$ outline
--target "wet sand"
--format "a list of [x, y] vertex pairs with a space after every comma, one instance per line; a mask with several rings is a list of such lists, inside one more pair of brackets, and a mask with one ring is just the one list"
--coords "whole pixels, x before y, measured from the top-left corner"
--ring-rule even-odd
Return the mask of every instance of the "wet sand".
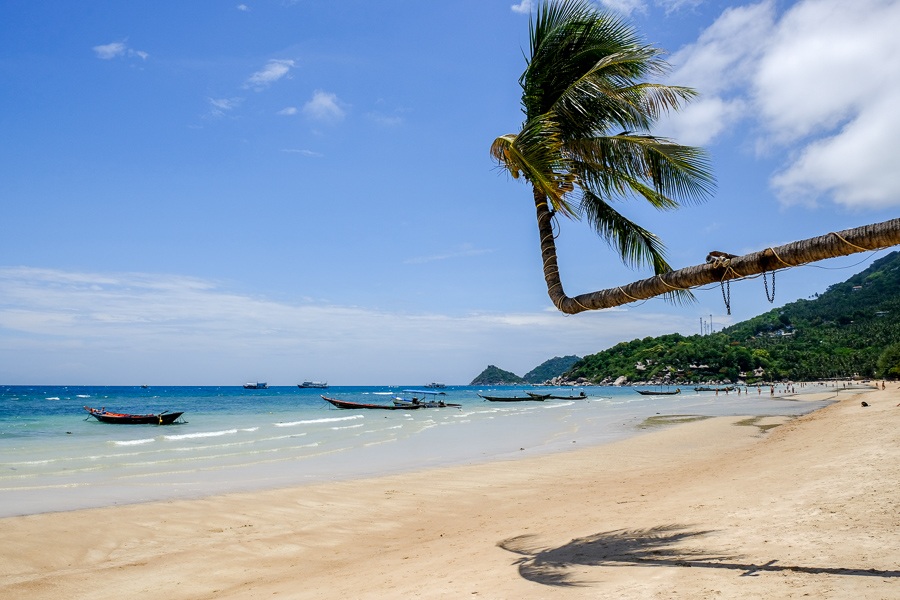
[[0, 598], [58, 599], [183, 598], [550, 598], [825, 598], [882, 599], [900, 597], [900, 393], [895, 382], [885, 391], [841, 394], [838, 403], [799, 418], [716, 418], [663, 427], [649, 426], [647, 434], [615, 443], [543, 456], [271, 491], [0, 519]]

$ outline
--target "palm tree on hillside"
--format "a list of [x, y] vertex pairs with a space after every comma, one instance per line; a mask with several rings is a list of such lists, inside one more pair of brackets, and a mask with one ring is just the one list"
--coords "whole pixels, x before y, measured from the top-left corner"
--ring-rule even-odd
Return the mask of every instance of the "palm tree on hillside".
[[[646, 81], [652, 76], [662, 76], [669, 69], [659, 49], [643, 44], [633, 30], [615, 17], [594, 9], [587, 0], [544, 0], [530, 22], [530, 56], [520, 80], [525, 120], [519, 133], [500, 136], [491, 145], [491, 155], [515, 178], [523, 178], [531, 185], [536, 209], [545, 280], [551, 300], [562, 313], [608, 308], [664, 294], [674, 299], [689, 297], [689, 288], [753, 276], [826, 259], [900, 244], [900, 219], [840, 231], [741, 256], [711, 252], [704, 264], [672, 271], [664, 256], [664, 246], [657, 236], [625, 217], [614, 206], [627, 199], [643, 199], [659, 210], [677, 209], [682, 203], [706, 200], [715, 185], [703, 150], [651, 135], [649, 130], [663, 113], [678, 109], [696, 95], [691, 89]], [[553, 220], [557, 213], [577, 220], [583, 218], [632, 266], [651, 266], [656, 276], [618, 287], [567, 297], [558, 272]]]
[[500, 136], [492, 143], [491, 154], [514, 178], [524, 178], [531, 186], [536, 207], [544, 274], [550, 298], [561, 312], [578, 312], [575, 300], [565, 295], [558, 271], [552, 219], [558, 213], [573, 219], [584, 219], [616, 250], [627, 265], [652, 267], [656, 275], [670, 271], [659, 237], [624, 216], [614, 205], [636, 197], [661, 210], [672, 210], [687, 202], [702, 201], [712, 192], [713, 180], [704, 151], [649, 134], [651, 127], [665, 111], [675, 110], [696, 95], [692, 89], [649, 82], [647, 78], [664, 75], [668, 69], [659, 49], [643, 44], [633, 30], [616, 17], [593, 8], [586, 0], [543, 1], [530, 23], [530, 56], [520, 80], [525, 121], [518, 133]]

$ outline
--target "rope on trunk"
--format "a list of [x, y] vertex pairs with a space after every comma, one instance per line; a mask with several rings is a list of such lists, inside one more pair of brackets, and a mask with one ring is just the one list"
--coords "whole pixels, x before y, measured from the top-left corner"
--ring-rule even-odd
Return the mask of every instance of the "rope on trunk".
[[839, 234], [835, 232], [831, 232], [831, 235], [835, 235], [835, 236], [846, 244], [861, 251], [869, 251], [872, 249], [862, 247], [854, 244], [850, 242], [843, 237]]

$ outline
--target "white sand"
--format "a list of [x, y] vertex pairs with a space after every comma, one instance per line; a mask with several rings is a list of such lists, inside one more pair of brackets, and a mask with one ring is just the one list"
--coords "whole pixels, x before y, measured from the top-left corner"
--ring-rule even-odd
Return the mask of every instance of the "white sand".
[[306, 598], [347, 600], [361, 598], [664, 598], [668, 599], [743, 598], [851, 598], [855, 600], [900, 598], [900, 394], [893, 383], [890, 390], [843, 396], [838, 404], [794, 420], [767, 418], [751, 423], [729, 417], [691, 422], [613, 444], [542, 457], [247, 494], [0, 519], [0, 599], [245, 598]]

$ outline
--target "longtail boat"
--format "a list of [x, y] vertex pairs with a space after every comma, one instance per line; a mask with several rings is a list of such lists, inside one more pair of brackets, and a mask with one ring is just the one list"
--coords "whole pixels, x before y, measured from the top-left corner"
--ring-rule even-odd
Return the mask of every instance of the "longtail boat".
[[421, 408], [421, 405], [415, 405], [411, 404], [407, 406], [388, 405], [352, 402], [329, 397], [322, 395], [323, 399], [339, 409], [371, 409], [394, 410], [407, 410]]
[[[553, 400], [578, 400], [587, 399], [588, 397], [584, 391], [576, 395], [569, 395], [565, 396], [561, 395], [555, 395], [551, 394], [546, 396], [546, 399]], [[530, 392], [527, 393], [530, 395], [537, 395]]]
[[393, 398], [393, 402], [395, 406], [410, 408], [414, 408], [418, 407], [425, 408], [437, 408], [452, 407], [461, 408], [462, 405], [457, 403], [449, 403], [437, 398], [437, 396], [444, 396], [447, 394], [442, 391], [438, 392], [427, 390], [420, 390], [408, 389], [402, 391], [407, 394], [412, 394], [411, 398], [400, 397], [398, 396]]
[[676, 395], [681, 393], [680, 388], [677, 388], [673, 391], [662, 391], [640, 390], [634, 390], [638, 393], [642, 395], [654, 396], [659, 395]]
[[538, 394], [534, 392], [524, 392], [536, 400], [564, 400], [566, 399], [560, 396], [555, 396], [552, 394]]
[[537, 395], [533, 396], [529, 395], [523, 396], [502, 397], [494, 396], [488, 396], [477, 394], [485, 400], [493, 402], [510, 402], [533, 401], [543, 401], [550, 395]]
[[85, 406], [84, 409], [88, 411], [89, 415], [104, 423], [125, 424], [147, 424], [168, 425], [174, 423], [184, 412], [170, 412], [166, 411], [156, 414], [138, 414], [116, 413], [101, 409]]

